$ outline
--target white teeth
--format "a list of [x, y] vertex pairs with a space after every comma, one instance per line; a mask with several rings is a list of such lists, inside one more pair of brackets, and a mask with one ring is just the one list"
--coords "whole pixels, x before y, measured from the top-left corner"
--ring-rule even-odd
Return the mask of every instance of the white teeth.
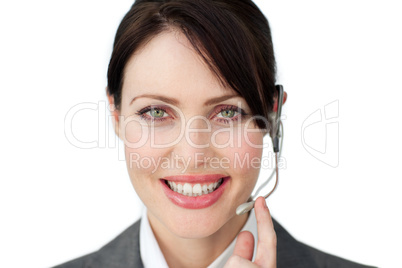
[[177, 191], [177, 186], [175, 182], [171, 183], [173, 184], [173, 190], [176, 191]]
[[218, 182], [212, 183], [208, 185], [206, 184], [203, 185], [199, 184], [195, 184], [193, 187], [191, 184], [187, 183], [182, 184], [169, 181], [167, 181], [167, 183], [170, 187], [170, 189], [181, 194], [188, 196], [202, 196], [200, 195], [208, 194], [212, 192], [222, 184], [223, 180], [224, 179], [220, 179]]
[[192, 195], [193, 190], [190, 184], [189, 183], [185, 183], [183, 187], [183, 195], [193, 196]]
[[182, 194], [183, 192], [183, 186], [180, 184], [178, 184], [177, 191], [178, 193]]
[[212, 192], [214, 188], [214, 184], [212, 183], [208, 185], [208, 191], [211, 192]]
[[202, 188], [203, 194], [208, 194], [208, 190], [207, 185], [203, 185]]
[[195, 186], [194, 184], [192, 191], [193, 191], [193, 195], [195, 196], [202, 195], [202, 189], [200, 184], [196, 184]]

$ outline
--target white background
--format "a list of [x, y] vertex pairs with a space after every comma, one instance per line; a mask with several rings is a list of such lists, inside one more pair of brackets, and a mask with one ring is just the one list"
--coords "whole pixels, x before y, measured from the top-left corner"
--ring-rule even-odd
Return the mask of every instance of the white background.
[[[401, 125], [402, 18], [398, 1], [343, 0], [339, 1], [275, 1], [257, 0], [258, 4], [270, 20], [278, 64], [278, 81], [284, 85], [289, 97], [284, 110], [285, 140], [283, 155], [288, 167], [280, 171], [280, 186], [267, 203], [274, 217], [297, 239], [322, 250], [351, 260], [382, 267], [402, 267], [400, 257], [402, 234], [401, 203]], [[22, 0], [0, 2], [0, 79], [1, 85], [0, 180], [0, 267], [49, 267], [98, 249], [135, 221], [141, 213], [141, 205], [129, 181], [124, 161], [119, 160], [119, 152], [113, 132], [104, 119], [106, 75], [114, 34], [121, 19], [133, 1], [68, 1]], [[306, 148], [325, 148], [325, 122], [309, 128], [302, 141], [302, 124], [312, 113], [335, 101], [339, 102], [339, 116], [331, 121], [339, 125], [339, 133], [328, 127], [328, 141], [339, 140], [339, 165], [332, 167], [313, 157]], [[77, 138], [87, 141], [101, 139], [97, 149], [81, 149], [74, 146], [65, 138], [65, 117], [70, 109], [80, 103], [99, 104], [99, 109], [75, 114], [72, 128]], [[328, 151], [333, 159], [337, 160], [337, 151]], [[98, 113], [101, 123], [98, 132]]]

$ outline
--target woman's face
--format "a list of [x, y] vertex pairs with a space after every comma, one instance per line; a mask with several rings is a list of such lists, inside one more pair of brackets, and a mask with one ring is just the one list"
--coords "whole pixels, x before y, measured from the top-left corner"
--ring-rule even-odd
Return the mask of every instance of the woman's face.
[[160, 226], [180, 237], [193, 238], [206, 237], [218, 231], [226, 224], [240, 219], [235, 214], [236, 207], [247, 200], [253, 189], [259, 173], [263, 139], [264, 134], [255, 126], [249, 115], [250, 109], [244, 99], [231, 90], [222, 86], [217, 78], [194, 50], [184, 35], [176, 31], [168, 31], [155, 37], [133, 55], [126, 65], [117, 133], [125, 144], [125, 154], [130, 179], [136, 191], [148, 210], [148, 214], [151, 224]]

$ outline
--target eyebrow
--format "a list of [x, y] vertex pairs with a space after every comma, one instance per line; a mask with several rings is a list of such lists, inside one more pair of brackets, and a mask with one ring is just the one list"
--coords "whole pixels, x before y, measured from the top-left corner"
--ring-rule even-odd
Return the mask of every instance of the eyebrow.
[[[150, 98], [160, 100], [167, 103], [177, 106], [180, 102], [177, 99], [168, 97], [167, 96], [152, 94], [145, 94], [134, 97], [131, 101], [130, 104], [130, 105], [136, 100], [140, 98]], [[215, 104], [232, 98], [239, 97], [241, 97], [240, 96], [236, 94], [234, 94], [229, 95], [225, 95], [207, 100], [204, 104], [204, 106], [207, 106]]]

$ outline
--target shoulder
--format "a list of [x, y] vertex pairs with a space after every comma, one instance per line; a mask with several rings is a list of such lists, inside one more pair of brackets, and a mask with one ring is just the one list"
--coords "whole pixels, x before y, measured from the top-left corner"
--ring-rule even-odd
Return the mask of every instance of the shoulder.
[[277, 267], [311, 267], [336, 268], [334, 267], [353, 268], [368, 268], [372, 266], [367, 266], [353, 262], [338, 257], [321, 251], [299, 242], [295, 239], [273, 218], [274, 228], [277, 235]]
[[55, 268], [110, 268], [143, 267], [139, 250], [139, 237], [140, 219], [107, 244], [97, 251], [59, 265], [54, 267]]
[[325, 253], [314, 248], [304, 245], [315, 261], [315, 262], [319, 264], [319, 267], [336, 267], [365, 268], [374, 267], [372, 266], [368, 266], [353, 262], [344, 259], [327, 253]]
[[[137, 221], [114, 239], [97, 251], [54, 267], [55, 268], [110, 268], [143, 267], [140, 255], [139, 236], [140, 221]], [[330, 268], [334, 267], [355, 268], [367, 268], [371, 267], [349, 261], [323, 252], [299, 242], [295, 239], [273, 218], [275, 231], [277, 235], [277, 268], [286, 267], [300, 268], [307, 267], [312, 268], [317, 267]]]

